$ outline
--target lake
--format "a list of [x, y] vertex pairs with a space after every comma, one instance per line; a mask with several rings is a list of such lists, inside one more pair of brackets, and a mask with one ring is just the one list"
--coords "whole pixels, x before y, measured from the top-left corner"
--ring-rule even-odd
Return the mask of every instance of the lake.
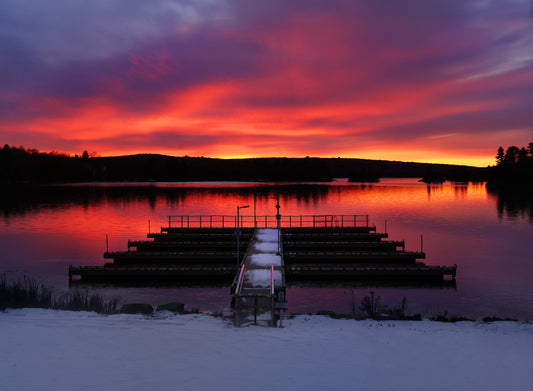
[[[408, 312], [429, 316], [444, 312], [479, 319], [485, 316], [511, 317], [516, 319], [533, 321], [533, 259], [531, 242], [533, 238], [533, 204], [531, 195], [490, 193], [483, 184], [445, 183], [441, 185], [426, 185], [414, 179], [384, 179], [376, 184], [354, 184], [341, 180], [325, 183], [142, 183], [54, 186], [19, 189], [4, 193], [1, 199], [0, 246], [1, 250], [0, 273], [5, 273], [8, 279], [30, 276], [60, 292], [68, 290], [68, 266], [103, 265], [107, 234], [109, 250], [126, 250], [128, 240], [143, 240], [149, 230], [153, 232], [166, 225], [168, 215], [235, 215], [237, 206], [250, 205], [249, 209], [241, 210], [241, 214], [251, 215], [255, 203], [257, 215], [275, 215], [275, 196], [280, 196], [281, 215], [352, 215], [356, 214], [369, 215], [369, 222], [377, 226], [377, 232], [388, 232], [390, 240], [405, 240], [407, 250], [419, 251], [422, 244], [428, 265], [458, 265], [456, 286], [387, 286], [349, 282], [288, 285], [287, 292], [290, 313], [315, 313], [321, 309], [349, 314], [371, 290], [388, 306], [398, 306], [405, 296]], [[230, 286], [180, 286], [132, 287], [101, 285], [84, 285], [81, 289], [103, 293], [109, 297], [119, 296], [123, 302], [146, 302], [155, 305], [173, 301], [183, 301], [189, 309], [197, 308], [205, 312], [230, 312]]]

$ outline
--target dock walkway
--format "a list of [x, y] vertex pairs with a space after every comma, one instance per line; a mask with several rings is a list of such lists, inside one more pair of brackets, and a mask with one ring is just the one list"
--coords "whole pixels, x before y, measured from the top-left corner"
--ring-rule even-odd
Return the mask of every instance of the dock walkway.
[[280, 240], [280, 233], [279, 229], [266, 228], [256, 230], [247, 250], [239, 272], [234, 281], [232, 289], [234, 304], [235, 321], [239, 324], [256, 324], [260, 321], [275, 322], [274, 307], [277, 295], [281, 292], [285, 293], [285, 271]]

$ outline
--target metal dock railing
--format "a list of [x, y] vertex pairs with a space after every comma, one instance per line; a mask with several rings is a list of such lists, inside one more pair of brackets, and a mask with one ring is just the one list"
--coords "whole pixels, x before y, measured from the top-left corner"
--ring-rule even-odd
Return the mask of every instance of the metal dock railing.
[[[181, 228], [278, 228], [278, 218], [274, 215], [245, 215], [241, 216], [229, 215], [175, 215], [173, 216], [168, 216], [168, 227]], [[369, 222], [369, 215], [281, 215], [279, 219], [279, 227], [289, 228], [308, 227], [308, 228], [333, 227], [345, 228], [352, 227], [368, 226]]]

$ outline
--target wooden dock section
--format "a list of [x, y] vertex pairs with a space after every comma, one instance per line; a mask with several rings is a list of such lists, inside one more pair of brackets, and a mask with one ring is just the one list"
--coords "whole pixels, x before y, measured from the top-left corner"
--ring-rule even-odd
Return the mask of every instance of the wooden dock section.
[[102, 267], [98, 266], [69, 267], [69, 275], [78, 277], [80, 281], [101, 282], [121, 282], [152, 281], [156, 282], [163, 281], [171, 282], [176, 281], [190, 282], [211, 280], [230, 283], [235, 275], [236, 266], [220, 265], [211, 265], [207, 264], [201, 265], [152, 265], [146, 264], [138, 265], [120, 266], [109, 264]]
[[417, 260], [425, 258], [425, 253], [419, 252], [406, 251], [404, 241], [387, 241], [388, 233], [377, 233], [375, 227], [371, 226], [345, 228], [333, 227], [307, 228], [283, 228], [281, 231], [287, 280], [314, 280], [322, 278], [327, 279], [374, 280], [378, 279], [387, 280], [397, 280], [402, 279], [442, 281], [447, 276], [454, 279], [456, 275], [456, 266], [443, 267], [439, 266], [427, 266]]
[[87, 267], [69, 267], [69, 281], [89, 282], [139, 280], [154, 281], [158, 280], [171, 281], [183, 281], [204, 279], [210, 281], [217, 280], [230, 282], [238, 269], [237, 264], [241, 262], [254, 232], [254, 228], [243, 228], [238, 242], [235, 235], [235, 229], [229, 228], [210, 228], [194, 227], [190, 228], [162, 227], [160, 233], [149, 233], [147, 237], [153, 239], [145, 241], [128, 241], [128, 251], [114, 251], [104, 253], [104, 258], [113, 260], [100, 267], [93, 266]]
[[285, 270], [280, 240], [280, 232], [277, 228], [256, 229], [254, 237], [250, 243], [239, 271], [235, 278], [231, 289], [233, 298], [232, 305], [234, 312], [234, 320], [237, 325], [256, 324], [260, 322], [265, 322], [269, 325], [274, 325], [276, 321], [275, 312], [277, 301], [284, 301], [285, 293]]
[[340, 264], [317, 264], [313, 265], [291, 265], [286, 268], [286, 274], [292, 278], [304, 277], [308, 279], [339, 278], [344, 279], [348, 278], [369, 279], [382, 279], [387, 280], [401, 278], [401, 279], [414, 280], [418, 279], [427, 280], [434, 279], [442, 281], [443, 275], [448, 275], [455, 279], [456, 271], [456, 267], [432, 266], [428, 266], [419, 264], [411, 265], [400, 265], [402, 266], [382, 264], [370, 265], [358, 264], [354, 265]]

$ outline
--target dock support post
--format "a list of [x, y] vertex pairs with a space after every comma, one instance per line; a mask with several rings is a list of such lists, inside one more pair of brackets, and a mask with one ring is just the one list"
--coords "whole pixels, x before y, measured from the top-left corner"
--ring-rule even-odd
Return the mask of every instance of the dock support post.
[[258, 300], [257, 296], [255, 296], [254, 305], [254, 325], [258, 324], [257, 323], [257, 312]]
[[275, 302], [274, 295], [272, 295], [271, 300], [271, 308], [272, 314], [271, 323], [272, 327], [276, 327], [275, 314]]
[[238, 232], [236, 230], [237, 242], [237, 267], [241, 266], [240, 265], [240, 243], [239, 236], [240, 236]]
[[277, 230], [278, 237], [277, 240], [277, 247], [278, 249], [276, 255], [281, 255], [281, 230], [279, 227]]

